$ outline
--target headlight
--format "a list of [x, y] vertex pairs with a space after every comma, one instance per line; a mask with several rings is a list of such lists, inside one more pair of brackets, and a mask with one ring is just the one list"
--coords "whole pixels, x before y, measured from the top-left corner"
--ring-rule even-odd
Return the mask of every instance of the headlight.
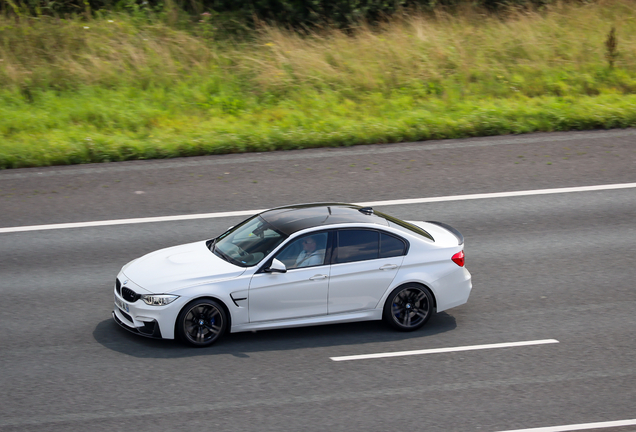
[[146, 304], [154, 306], [161, 306], [168, 305], [180, 296], [172, 295], [158, 294], [160, 295], [141, 295], [141, 298]]

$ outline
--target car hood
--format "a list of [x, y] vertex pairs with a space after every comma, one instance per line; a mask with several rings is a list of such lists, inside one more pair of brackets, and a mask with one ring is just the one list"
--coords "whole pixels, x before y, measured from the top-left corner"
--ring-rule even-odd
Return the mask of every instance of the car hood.
[[218, 257], [209, 250], [205, 241], [193, 243], [162, 249], [143, 256], [124, 267], [123, 271], [126, 277], [139, 286], [153, 293], [171, 293], [181, 288], [226, 279], [238, 277], [245, 272], [245, 268], [234, 265]]

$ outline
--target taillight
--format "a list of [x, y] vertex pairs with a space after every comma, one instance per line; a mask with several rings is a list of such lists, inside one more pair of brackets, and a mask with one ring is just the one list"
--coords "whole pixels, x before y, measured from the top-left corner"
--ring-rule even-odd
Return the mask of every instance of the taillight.
[[455, 263], [459, 266], [462, 267], [465, 265], [465, 259], [464, 252], [463, 250], [453, 255], [451, 259]]

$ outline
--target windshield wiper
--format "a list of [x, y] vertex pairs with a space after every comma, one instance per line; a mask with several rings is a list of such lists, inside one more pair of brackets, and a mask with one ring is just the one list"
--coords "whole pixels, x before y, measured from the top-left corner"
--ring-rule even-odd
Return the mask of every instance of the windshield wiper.
[[220, 257], [230, 263], [238, 266], [242, 266], [237, 261], [220, 250], [215, 248], [213, 251], [214, 254]]
[[220, 257], [229, 262], [231, 262], [231, 258], [220, 250], [213, 249], [213, 253], [216, 255]]

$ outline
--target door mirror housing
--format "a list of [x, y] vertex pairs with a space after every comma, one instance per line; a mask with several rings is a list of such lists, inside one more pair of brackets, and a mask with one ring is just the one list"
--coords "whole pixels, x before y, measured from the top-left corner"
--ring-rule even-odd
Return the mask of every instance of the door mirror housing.
[[286, 267], [282, 262], [277, 259], [274, 258], [269, 268], [267, 268], [263, 271], [270, 273], [286, 273], [287, 271]]

